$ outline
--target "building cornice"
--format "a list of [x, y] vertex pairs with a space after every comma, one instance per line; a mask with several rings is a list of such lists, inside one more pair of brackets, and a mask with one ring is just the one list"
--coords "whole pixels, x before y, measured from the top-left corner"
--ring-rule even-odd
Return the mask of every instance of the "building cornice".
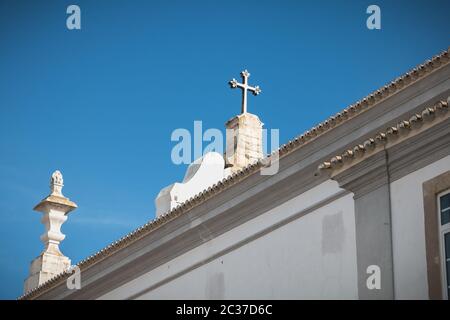
[[329, 173], [330, 177], [334, 177], [346, 171], [351, 167], [355, 166], [383, 150], [391, 148], [403, 142], [408, 139], [425, 131], [441, 122], [445, 121], [450, 117], [449, 110], [450, 96], [446, 101], [442, 100], [432, 106], [426, 108], [410, 117], [408, 120], [404, 120], [371, 137], [340, 154], [333, 157], [327, 161], [322, 162], [318, 167], [318, 171], [322, 173], [324, 172]]

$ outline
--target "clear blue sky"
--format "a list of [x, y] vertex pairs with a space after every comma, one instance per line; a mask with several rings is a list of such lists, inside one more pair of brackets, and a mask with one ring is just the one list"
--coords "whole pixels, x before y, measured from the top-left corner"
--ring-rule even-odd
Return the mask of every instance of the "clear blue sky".
[[[260, 85], [264, 93], [257, 97], [249, 96], [249, 111], [258, 114], [267, 128], [278, 128], [283, 143], [446, 48], [450, 45], [450, 1], [174, 1], [64, 1], [0, 1], [0, 298], [15, 298], [22, 293], [23, 280], [27, 277], [30, 262], [44, 247], [38, 238], [44, 231], [39, 214], [31, 210], [48, 192], [49, 177], [56, 168], [62, 170], [65, 182], [64, 193], [79, 205], [63, 227], [66, 238], [60, 248], [75, 263], [154, 217], [154, 198], [162, 187], [182, 179], [186, 167], [173, 165], [169, 154], [175, 143], [169, 139], [175, 128], [193, 129], [193, 120], [202, 120], [204, 128], [223, 128], [224, 122], [240, 112], [240, 93], [229, 89], [227, 82], [246, 67], [252, 73], [251, 83]], [[69, 31], [66, 27], [66, 7], [78, 3], [82, 12], [82, 31]], [[371, 4], [380, 5], [382, 15], [382, 30], [369, 31], [366, 27], [366, 7]]]

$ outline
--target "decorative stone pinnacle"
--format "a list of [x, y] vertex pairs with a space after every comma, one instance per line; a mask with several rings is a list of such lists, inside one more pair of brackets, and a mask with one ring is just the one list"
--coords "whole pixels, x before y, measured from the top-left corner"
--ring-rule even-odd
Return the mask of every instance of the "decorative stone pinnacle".
[[30, 274], [25, 283], [24, 291], [27, 292], [47, 281], [58, 274], [67, 270], [70, 266], [70, 259], [62, 254], [59, 248], [60, 241], [64, 240], [65, 236], [61, 231], [61, 226], [67, 219], [68, 213], [77, 208], [77, 205], [62, 194], [63, 181], [63, 177], [60, 171], [56, 170], [52, 175], [50, 181], [50, 186], [51, 194], [41, 201], [33, 210], [43, 213], [41, 221], [45, 227], [45, 231], [41, 236], [41, 240], [44, 244], [45, 248], [43, 252], [36, 258], [32, 261], [30, 269]]
[[65, 237], [60, 231], [61, 226], [67, 219], [67, 214], [78, 207], [77, 205], [62, 194], [63, 181], [63, 177], [60, 171], [56, 170], [52, 175], [50, 181], [50, 186], [51, 194], [40, 202], [34, 209], [35, 210], [43, 213], [42, 223], [43, 222], [47, 231], [40, 237], [45, 246], [45, 252], [50, 252], [62, 255], [59, 250], [59, 244]]
[[247, 91], [253, 92], [251, 93], [256, 96], [262, 92], [259, 86], [251, 87], [253, 86], [248, 85], [248, 78], [250, 77], [250, 73], [246, 70], [245, 70], [240, 73], [240, 74], [242, 78], [242, 83], [237, 82], [237, 80], [233, 78], [229, 83], [229, 84], [232, 89], [237, 88], [243, 89], [242, 90], [242, 96], [241, 113], [243, 114], [247, 113]]

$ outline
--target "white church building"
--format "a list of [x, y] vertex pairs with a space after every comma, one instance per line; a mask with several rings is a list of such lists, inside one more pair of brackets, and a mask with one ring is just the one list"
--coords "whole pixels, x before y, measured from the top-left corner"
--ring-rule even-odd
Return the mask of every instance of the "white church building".
[[[45, 232], [41, 238], [46, 248], [31, 264], [22, 299], [448, 299], [450, 294], [450, 68], [449, 48], [283, 145], [268, 156], [262, 153], [262, 123], [258, 116], [247, 112], [247, 93], [259, 94], [261, 90], [248, 84], [249, 72], [242, 71], [242, 84], [233, 78], [230, 87], [242, 90], [242, 112], [227, 122], [226, 155], [210, 152], [191, 164], [183, 180], [162, 189], [156, 200], [156, 218], [71, 267], [71, 261], [58, 248], [64, 237], [60, 229], [77, 205], [62, 194], [63, 176], [58, 170], [51, 177], [51, 193], [34, 208], [42, 214]], [[275, 166], [279, 170], [274, 174], [264, 174], [264, 170]]]

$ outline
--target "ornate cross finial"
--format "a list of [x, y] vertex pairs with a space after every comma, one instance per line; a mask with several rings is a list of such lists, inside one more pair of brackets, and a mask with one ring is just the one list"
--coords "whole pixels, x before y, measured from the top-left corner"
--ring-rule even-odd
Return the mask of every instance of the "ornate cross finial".
[[232, 89], [233, 88], [238, 88], [242, 89], [242, 105], [241, 112], [242, 114], [247, 113], [247, 92], [248, 90], [252, 92], [255, 96], [261, 93], [261, 89], [257, 86], [253, 87], [249, 85], [248, 84], [248, 78], [250, 77], [250, 73], [246, 70], [245, 70], [241, 72], [241, 76], [243, 80], [242, 84], [237, 82], [237, 80], [233, 78], [229, 83]]
[[57, 170], [52, 174], [50, 182], [50, 187], [51, 193], [52, 195], [63, 196], [62, 192], [63, 182], [63, 177], [60, 171], [58, 170]]

